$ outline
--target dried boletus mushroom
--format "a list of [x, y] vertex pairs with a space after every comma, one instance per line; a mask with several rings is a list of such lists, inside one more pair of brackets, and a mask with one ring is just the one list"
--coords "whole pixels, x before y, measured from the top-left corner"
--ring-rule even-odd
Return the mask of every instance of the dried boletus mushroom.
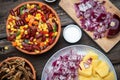
[[31, 63], [25, 59], [20, 57], [13, 57], [9, 58], [5, 60], [1, 63], [0, 64], [0, 80], [36, 80], [36, 76], [35, 71]]

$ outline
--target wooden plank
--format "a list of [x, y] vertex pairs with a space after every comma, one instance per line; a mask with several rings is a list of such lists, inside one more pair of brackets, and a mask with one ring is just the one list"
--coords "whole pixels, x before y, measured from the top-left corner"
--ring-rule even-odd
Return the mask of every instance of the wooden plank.
[[[74, 3], [78, 2], [80, 0], [61, 0], [59, 4], [61, 8], [63, 8], [72, 19], [80, 26], [80, 24], [79, 20], [76, 16], [76, 14], [74, 8]], [[106, 52], [110, 51], [120, 40], [120, 33], [115, 37], [110, 39], [106, 38], [98, 39], [99, 40], [94, 40], [102, 49]], [[106, 5], [107, 10], [118, 15], [119, 16], [120, 16], [119, 12], [120, 14], [120, 11], [108, 0], [106, 0], [105, 7]], [[89, 32], [85, 30], [84, 31], [93, 39], [92, 36], [93, 38], [93, 33]], [[68, 6], [69, 3], [69, 8]]]
[[5, 39], [7, 37], [6, 33], [1, 33], [0, 36], [0, 40], [3, 39]]

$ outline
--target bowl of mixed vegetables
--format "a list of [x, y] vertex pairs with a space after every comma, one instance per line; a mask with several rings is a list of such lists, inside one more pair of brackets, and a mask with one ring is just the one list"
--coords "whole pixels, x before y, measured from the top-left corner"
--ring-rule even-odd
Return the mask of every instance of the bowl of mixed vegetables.
[[9, 42], [10, 40], [12, 44], [12, 45], [16, 47], [19, 50], [25, 53], [34, 55], [35, 54], [40, 54], [44, 53], [52, 48], [57, 42], [59, 38], [61, 30], [61, 27], [60, 20], [57, 14], [52, 8], [45, 4], [41, 2], [35, 1], [27, 1], [29, 2], [25, 2], [19, 5], [13, 9], [11, 10], [6, 23], [6, 30]]

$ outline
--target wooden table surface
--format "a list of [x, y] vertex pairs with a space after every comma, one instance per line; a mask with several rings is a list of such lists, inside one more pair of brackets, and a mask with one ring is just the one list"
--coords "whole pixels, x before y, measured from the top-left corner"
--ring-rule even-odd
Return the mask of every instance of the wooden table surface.
[[[23, 2], [27, 1], [29, 0], [0, 0], [0, 47], [8, 46], [9, 48], [9, 49], [3, 52], [0, 52], [0, 62], [5, 59], [9, 57], [16, 56], [18, 56], [23, 57], [27, 59], [32, 63], [36, 70], [37, 74], [37, 80], [41, 80], [41, 77], [42, 71], [46, 63], [51, 56], [57, 51], [64, 47], [72, 45], [79, 44], [79, 45], [82, 44], [94, 47], [102, 52], [110, 59], [113, 64], [117, 74], [118, 80], [120, 80], [120, 42], [110, 51], [107, 53], [106, 53], [91, 39], [90, 38], [88, 35], [83, 32], [83, 34], [82, 39], [78, 42], [74, 44], [67, 43], [63, 38], [62, 32], [61, 31], [61, 35], [59, 40], [55, 46], [49, 51], [43, 54], [35, 56], [28, 55], [21, 52], [16, 49], [17, 48], [12, 47], [11, 43], [10, 42], [6, 40], [6, 33], [5, 29], [6, 25], [5, 23], [6, 23], [7, 16], [8, 18], [9, 10], [10, 10], [19, 4]], [[62, 30], [63, 32], [64, 27], [67, 25], [72, 23], [75, 24], [75, 22], [60, 8], [58, 4], [60, 0], [58, 0], [54, 3], [50, 4], [46, 3], [56, 10], [61, 20]], [[115, 6], [119, 8], [120, 10], [120, 0], [111, 0]], [[38, 0], [43, 2], [45, 1], [42, 0]]]

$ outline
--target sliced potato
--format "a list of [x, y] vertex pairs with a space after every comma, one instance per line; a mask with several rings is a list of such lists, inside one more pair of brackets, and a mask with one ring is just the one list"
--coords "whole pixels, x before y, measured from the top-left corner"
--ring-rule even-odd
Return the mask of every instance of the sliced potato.
[[96, 74], [95, 68], [100, 64], [101, 60], [97, 59], [96, 60], [92, 60], [92, 64], [91, 65], [93, 66], [92, 71], [93, 76], [96, 76], [97, 72]]
[[92, 80], [92, 77], [88, 77], [80, 75], [78, 78], [78, 80]]
[[103, 61], [101, 61], [97, 67], [96, 66], [95, 70], [102, 78], [108, 75], [109, 71], [109, 67], [107, 63]]
[[93, 52], [89, 52], [84, 58], [83, 61], [85, 61], [91, 58], [92, 60], [97, 59], [98, 59], [98, 55], [97, 54]]
[[79, 69], [78, 71], [80, 75], [86, 76], [87, 77], [92, 75], [92, 66], [90, 66], [87, 68], [85, 68], [84, 63], [85, 62], [81, 62], [81, 64], [80, 65], [82, 70]]
[[79, 75], [79, 79], [77, 80], [114, 80], [115, 78], [113, 72], [110, 71], [109, 66], [106, 62], [99, 59], [97, 54], [96, 54], [92, 52], [89, 53], [84, 57], [82, 62], [79, 64], [81, 68], [81, 69], [78, 70]]
[[111, 72], [102, 80], [115, 80], [115, 77], [113, 72]]

